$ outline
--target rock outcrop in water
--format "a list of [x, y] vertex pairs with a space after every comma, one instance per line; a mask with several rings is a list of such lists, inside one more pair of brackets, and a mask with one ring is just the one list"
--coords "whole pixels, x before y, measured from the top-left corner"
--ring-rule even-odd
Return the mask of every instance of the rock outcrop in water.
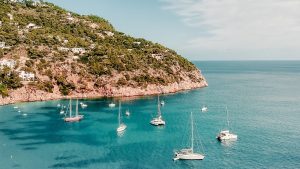
[[116, 31], [110, 23], [102, 18], [95, 16], [83, 16], [65, 10], [50, 3], [34, 3], [27, 1], [21, 3], [17, 2], [0, 0], [0, 105], [18, 102], [34, 101], [58, 99], [70, 97], [136, 96], [163, 93], [169, 93], [208, 86], [205, 79], [195, 65], [179, 55], [174, 51], [156, 43], [151, 42], [141, 38], [134, 38], [123, 33]]

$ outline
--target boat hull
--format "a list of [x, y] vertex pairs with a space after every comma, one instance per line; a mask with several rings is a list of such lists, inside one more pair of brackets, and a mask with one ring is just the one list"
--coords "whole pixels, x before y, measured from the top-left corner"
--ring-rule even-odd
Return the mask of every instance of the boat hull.
[[230, 133], [228, 132], [230, 131], [224, 131], [226, 132], [221, 132], [216, 138], [220, 141], [233, 141], [237, 140], [238, 136], [234, 134]]
[[174, 160], [202, 160], [206, 157], [204, 155], [196, 153], [184, 154], [179, 153], [175, 154]]
[[165, 121], [161, 120], [155, 120], [155, 119], [151, 121], [150, 124], [156, 126], [165, 125]]
[[63, 120], [66, 122], [77, 122], [83, 119], [83, 115], [78, 115], [80, 116], [71, 117], [67, 117]]
[[122, 125], [117, 128], [117, 132], [122, 132], [126, 130], [127, 126], [123, 124], [124, 125]]

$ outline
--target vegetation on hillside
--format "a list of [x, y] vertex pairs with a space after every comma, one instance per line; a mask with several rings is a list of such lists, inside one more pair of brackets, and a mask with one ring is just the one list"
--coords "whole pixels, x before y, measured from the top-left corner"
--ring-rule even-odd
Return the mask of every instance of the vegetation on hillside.
[[[72, 73], [88, 78], [95, 77], [95, 79], [115, 73], [120, 73], [125, 75], [115, 83], [120, 86], [136, 83], [140, 86], [151, 84], [159, 84], [164, 85], [182, 80], [178, 72], [183, 71], [189, 72], [197, 69], [191, 62], [180, 56], [174, 51], [156, 43], [151, 42], [141, 38], [135, 38], [115, 30], [113, 26], [106, 20], [100, 17], [92, 15], [79, 15], [65, 10], [53, 4], [43, 2], [39, 5], [33, 5], [32, 1], [25, 0], [21, 3], [7, 3], [6, 0], [0, 0], [0, 19], [2, 23], [0, 27], [0, 42], [5, 42], [10, 49], [0, 50], [0, 58], [5, 56], [11, 54], [14, 59], [19, 59], [21, 55], [14, 55], [10, 53], [16, 53], [22, 49], [26, 49], [26, 63], [19, 68], [43, 76], [47, 76], [48, 80], [38, 80], [36, 85], [38, 88], [51, 93], [54, 85], [58, 85], [61, 92], [65, 95], [76, 88], [73, 82], [66, 81], [67, 77], [63, 77], [59, 71], [54, 72], [53, 69], [62, 70], [63, 65], [69, 65], [72, 61]], [[0, 91], [2, 95], [6, 95], [6, 89], [10, 89], [21, 87], [19, 79], [15, 78], [14, 73], [10, 74], [10, 80], [15, 80], [14, 86], [7, 81], [7, 75], [1, 74], [0, 81]], [[86, 49], [80, 55], [73, 52], [61, 49], [81, 48]], [[157, 71], [157, 75], [149, 74], [149, 69]], [[34, 28], [29, 27], [28, 24], [35, 24]], [[99, 83], [95, 83], [95, 87], [100, 84]], [[74, 59], [75, 55], [79, 59]]]

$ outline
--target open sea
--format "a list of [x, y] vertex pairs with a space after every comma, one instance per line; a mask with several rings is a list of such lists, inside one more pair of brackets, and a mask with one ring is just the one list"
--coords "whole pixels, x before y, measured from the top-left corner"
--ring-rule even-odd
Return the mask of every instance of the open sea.
[[[204, 61], [195, 63], [202, 71], [208, 82], [209, 87], [195, 90], [180, 92], [176, 94], [163, 95], [159, 97], [166, 102], [162, 110], [166, 125], [162, 127], [154, 127], [149, 124], [151, 118], [155, 116], [157, 109], [157, 96], [152, 96], [122, 101], [123, 119], [128, 128], [121, 136], [115, 132], [118, 125], [118, 106], [109, 109], [108, 105], [113, 99], [109, 98], [86, 100], [80, 100], [89, 105], [84, 109], [79, 109], [85, 117], [83, 121], [76, 123], [65, 123], [59, 113], [58, 103], [68, 105], [68, 100], [14, 104], [0, 107], [0, 169], [74, 169], [78, 168], [95, 169], [200, 169], [253, 169], [257, 168], [276, 169], [293, 169], [300, 168], [300, 61]], [[190, 111], [194, 114], [195, 137], [195, 151], [204, 153], [206, 157], [201, 161], [173, 161], [173, 151], [190, 146]], [[215, 139], [218, 132], [226, 126], [226, 105], [229, 111], [230, 129], [239, 136], [237, 142], [221, 143]], [[203, 105], [208, 106], [208, 111], [203, 114], [200, 110]], [[127, 108], [132, 113], [128, 118], [124, 115]], [[75, 110], [75, 100], [72, 106]], [[19, 109], [14, 109], [15, 105]], [[23, 116], [24, 112], [28, 116]]]

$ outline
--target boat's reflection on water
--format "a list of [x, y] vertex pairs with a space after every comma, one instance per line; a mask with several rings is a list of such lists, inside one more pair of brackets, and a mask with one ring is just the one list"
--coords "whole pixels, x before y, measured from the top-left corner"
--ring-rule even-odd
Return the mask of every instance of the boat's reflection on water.
[[233, 147], [235, 145], [236, 141], [237, 140], [225, 140], [221, 142], [221, 145], [225, 147]]
[[117, 133], [118, 138], [119, 137], [123, 137], [125, 133], [125, 130], [122, 131], [118, 132]]

